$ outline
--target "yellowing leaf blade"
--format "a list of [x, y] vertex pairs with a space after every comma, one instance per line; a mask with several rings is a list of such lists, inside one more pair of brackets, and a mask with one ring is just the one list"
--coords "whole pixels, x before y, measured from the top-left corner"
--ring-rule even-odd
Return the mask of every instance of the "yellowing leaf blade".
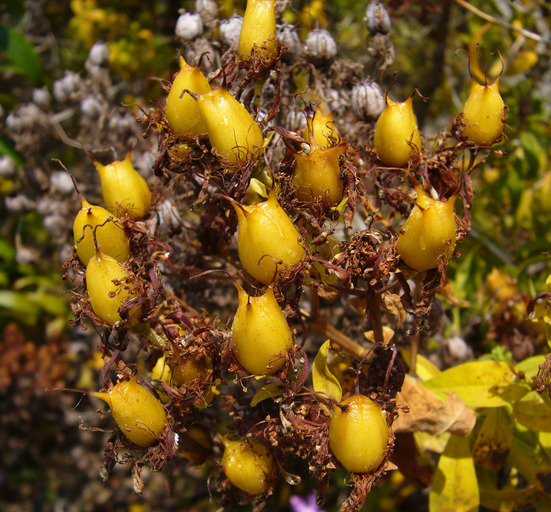
[[312, 371], [313, 385], [315, 391], [327, 393], [340, 402], [342, 395], [342, 389], [339, 381], [330, 371], [327, 364], [328, 353], [330, 346], [330, 342], [328, 339], [320, 348], [314, 360]]
[[471, 361], [446, 370], [429, 380], [420, 383], [443, 398], [447, 393], [454, 392], [470, 407], [500, 407], [516, 401], [523, 397], [530, 389], [528, 385], [515, 376], [514, 366], [504, 362], [488, 361]]
[[534, 391], [527, 394], [523, 399], [518, 401], [513, 404], [513, 415], [518, 422], [531, 430], [536, 431], [551, 432], [551, 404], [548, 397], [545, 397]]
[[276, 383], [267, 384], [257, 391], [251, 402], [251, 406], [254, 407], [259, 403], [264, 400], [274, 398], [283, 394], [284, 390], [283, 385]]
[[441, 456], [434, 476], [432, 488], [429, 497], [429, 512], [476, 512], [479, 507], [479, 493], [477, 477], [468, 438], [461, 438], [457, 436], [451, 435], [444, 452]]
[[473, 449], [473, 458], [476, 465], [482, 466], [488, 470], [497, 471], [505, 464], [512, 444], [513, 434], [513, 428], [510, 416], [505, 408], [493, 408], [487, 415], [477, 436]]

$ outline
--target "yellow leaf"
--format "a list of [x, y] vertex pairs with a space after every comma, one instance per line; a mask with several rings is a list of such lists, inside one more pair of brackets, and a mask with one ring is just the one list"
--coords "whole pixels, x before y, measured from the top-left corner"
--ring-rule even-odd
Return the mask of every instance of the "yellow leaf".
[[323, 392], [329, 394], [339, 402], [342, 397], [342, 389], [338, 380], [330, 371], [327, 364], [328, 353], [330, 346], [330, 342], [328, 339], [320, 348], [315, 358], [312, 369], [313, 387], [316, 392]]
[[[431, 379], [436, 376], [441, 372], [430, 360], [419, 354], [417, 354], [416, 361], [416, 368], [411, 370], [414, 374], [418, 376], [421, 380], [425, 381]], [[411, 369], [412, 364], [411, 360], [412, 356], [410, 349], [401, 349], [402, 356]]]
[[471, 361], [446, 370], [435, 377], [421, 384], [444, 398], [448, 392], [455, 392], [469, 407], [500, 407], [520, 399], [530, 390], [529, 386], [516, 377], [513, 366], [505, 362], [487, 361]]
[[452, 435], [449, 440], [444, 452], [441, 456], [434, 477], [432, 487], [429, 497], [429, 512], [476, 512], [479, 507], [479, 494], [477, 477], [468, 439]]
[[525, 373], [526, 378], [533, 379], [535, 378], [539, 370], [539, 366], [545, 362], [545, 355], [538, 355], [526, 359], [522, 361], [516, 365], [518, 371]]
[[526, 395], [523, 399], [518, 401], [513, 404], [513, 415], [518, 422], [528, 428], [534, 431], [538, 431], [551, 432], [551, 404], [547, 395], [540, 395], [535, 390]]
[[505, 408], [493, 408], [487, 415], [477, 436], [473, 449], [473, 457], [475, 464], [483, 467], [489, 470], [496, 471], [503, 467], [507, 459], [511, 447], [513, 436], [513, 430], [510, 416]]
[[274, 383], [267, 384], [257, 391], [251, 402], [251, 406], [254, 407], [260, 402], [267, 399], [274, 398], [283, 394], [284, 388], [282, 384]]
[[526, 510], [538, 504], [543, 495], [542, 491], [534, 487], [530, 487], [523, 489], [509, 489], [499, 490], [494, 487], [488, 487], [480, 486], [480, 497], [481, 505], [488, 509], [501, 512], [510, 512], [520, 510]]

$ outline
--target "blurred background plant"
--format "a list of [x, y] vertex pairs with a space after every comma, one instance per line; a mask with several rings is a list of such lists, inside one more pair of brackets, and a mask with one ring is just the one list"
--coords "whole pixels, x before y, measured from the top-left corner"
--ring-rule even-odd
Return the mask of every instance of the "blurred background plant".
[[[60, 159], [74, 174], [83, 193], [92, 203], [100, 200], [99, 180], [83, 149], [110, 150], [121, 158], [132, 145], [134, 162], [143, 177], [151, 178], [157, 143], [140, 137], [144, 127], [135, 122], [140, 105], [150, 105], [164, 93], [160, 81], [169, 79], [177, 67], [176, 50], [190, 49], [175, 27], [181, 11], [200, 12], [200, 2], [117, 0], [78, 0], [55, 2], [40, 0], [11, 0], [0, 4], [0, 219], [0, 331], [0, 418], [4, 435], [0, 444], [0, 509], [5, 510], [177, 510], [214, 510], [200, 469], [185, 469], [186, 480], [171, 479], [172, 493], [167, 493], [162, 476], [150, 474], [143, 498], [133, 495], [131, 477], [121, 468], [105, 483], [97, 480], [106, 435], [76, 429], [75, 424], [97, 424], [97, 414], [90, 408], [84, 413], [70, 409], [78, 398], [43, 393], [46, 387], [96, 387], [100, 369], [95, 358], [100, 336], [93, 329], [71, 328], [70, 293], [61, 278], [63, 262], [71, 251], [70, 221], [80, 206], [70, 179], [54, 159]], [[479, 82], [492, 81], [502, 73], [500, 89], [509, 111], [506, 139], [472, 178], [476, 196], [471, 213], [473, 230], [460, 247], [462, 257], [452, 262], [447, 272], [449, 284], [437, 298], [427, 330], [419, 342], [419, 351], [442, 369], [482, 355], [499, 360], [519, 361], [549, 351], [542, 322], [527, 318], [526, 308], [531, 298], [545, 290], [545, 280], [551, 272], [549, 219], [551, 211], [551, 90], [549, 5], [539, 0], [450, 2], [389, 0], [385, 5], [392, 18], [392, 37], [373, 39], [365, 29], [365, 4], [342, 1], [280, 1], [285, 21], [297, 24], [303, 43], [312, 28], [327, 28], [338, 43], [339, 56], [365, 64], [389, 86], [395, 71], [400, 79], [392, 94], [405, 99], [416, 88], [431, 101], [418, 103], [416, 110], [420, 128], [430, 137], [447, 128], [466, 98], [470, 78], [464, 69], [469, 56], [471, 72]], [[365, 510], [427, 510], [428, 497], [396, 471], [369, 495]], [[201, 11], [204, 33], [218, 37], [221, 22], [244, 11], [245, 1], [218, 1], [220, 21]], [[294, 508], [301, 511], [316, 483], [307, 481], [296, 489], [283, 483], [267, 509], [288, 510], [291, 494], [306, 497]], [[347, 493], [341, 469], [333, 474], [325, 510], [334, 510]], [[382, 47], [392, 57], [379, 69], [375, 53]]]

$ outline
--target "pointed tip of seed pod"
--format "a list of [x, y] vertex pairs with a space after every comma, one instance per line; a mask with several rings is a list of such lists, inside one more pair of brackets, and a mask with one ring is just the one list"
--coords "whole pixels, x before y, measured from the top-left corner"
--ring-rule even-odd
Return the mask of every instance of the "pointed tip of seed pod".
[[97, 398], [104, 401], [105, 402], [110, 406], [111, 405], [111, 401], [108, 392], [90, 392], [90, 396]]

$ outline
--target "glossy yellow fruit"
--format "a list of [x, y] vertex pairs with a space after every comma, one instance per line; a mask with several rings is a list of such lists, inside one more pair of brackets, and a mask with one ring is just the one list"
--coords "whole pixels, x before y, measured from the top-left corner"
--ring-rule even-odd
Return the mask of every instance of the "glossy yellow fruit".
[[274, 278], [277, 269], [276, 262], [281, 260], [283, 265], [292, 265], [302, 260], [304, 253], [304, 249], [300, 242], [300, 235], [292, 222], [277, 201], [274, 191], [270, 191], [267, 201], [248, 206], [234, 205], [238, 218], [238, 251], [241, 262], [245, 270], [261, 283], [270, 284]]
[[263, 142], [262, 132], [259, 126], [245, 107], [224, 88], [220, 88], [195, 97], [206, 126], [210, 142], [219, 154], [231, 164], [245, 163], [259, 152]]
[[[86, 266], [95, 253], [94, 232], [94, 228], [99, 225], [103, 225], [95, 230], [96, 241], [104, 254], [111, 256], [120, 262], [124, 262], [129, 258], [130, 252], [129, 239], [119, 221], [108, 211], [100, 206], [91, 205], [82, 197], [80, 197], [82, 207], [75, 218], [73, 225], [73, 233], [77, 254], [81, 262]], [[112, 218], [112, 222], [107, 220]]]
[[277, 57], [278, 49], [276, 31], [276, 14], [275, 10], [276, 0], [247, 0], [240, 36], [238, 53], [241, 59], [245, 61], [250, 61], [253, 53], [260, 58], [264, 65], [270, 65]]
[[434, 200], [418, 186], [417, 191], [417, 201], [400, 232], [397, 243], [396, 248], [402, 260], [410, 267], [418, 271], [423, 271], [438, 267], [441, 259], [449, 260], [453, 254], [456, 241], [456, 232], [457, 228], [455, 220], [454, 205], [457, 197], [453, 196], [446, 201]]
[[[194, 354], [183, 358], [179, 358], [177, 363], [172, 370], [172, 384], [180, 387], [199, 379], [203, 381], [207, 379], [213, 367], [212, 360], [207, 354], [200, 358]], [[193, 404], [199, 408], [202, 408], [211, 403], [214, 397], [214, 392], [212, 388], [205, 395]]]
[[381, 161], [385, 166], [394, 167], [404, 167], [408, 165], [409, 161], [419, 155], [422, 145], [420, 134], [412, 107], [413, 100], [413, 96], [409, 97], [405, 102], [395, 102], [389, 99], [387, 94], [386, 99], [386, 105], [376, 124], [374, 135], [374, 146], [378, 156]]
[[346, 148], [346, 144], [340, 144], [329, 148], [321, 147], [313, 140], [309, 154], [295, 153], [296, 164], [291, 183], [296, 187], [296, 193], [299, 200], [308, 202], [320, 198], [329, 206], [334, 206], [342, 200], [344, 189], [344, 181], [341, 176], [341, 172], [339, 160]]
[[272, 288], [268, 287], [263, 295], [255, 297], [248, 295], [241, 286], [237, 285], [239, 305], [232, 324], [233, 352], [236, 359], [245, 370], [254, 375], [274, 374], [283, 367], [287, 351], [293, 346], [293, 337], [285, 316], [276, 299]]
[[[134, 289], [134, 280], [132, 274], [116, 260], [98, 250], [89, 261], [86, 270], [86, 286], [93, 311], [103, 321], [111, 325], [121, 321], [120, 310], [128, 301], [136, 297], [136, 293]], [[141, 306], [138, 305], [130, 310], [125, 326], [129, 327], [139, 323], [141, 314]]]
[[489, 146], [500, 139], [503, 133], [505, 125], [506, 113], [505, 106], [498, 89], [498, 79], [492, 85], [479, 85], [474, 78], [471, 81], [471, 89], [468, 97], [460, 117], [462, 138], [482, 146]]
[[389, 437], [389, 429], [384, 417], [381, 407], [366, 396], [358, 394], [343, 401], [334, 411], [329, 430], [329, 445], [332, 452], [346, 470], [351, 472], [360, 473], [370, 472], [378, 467], [383, 460]]
[[200, 95], [210, 91], [211, 87], [208, 81], [199, 68], [189, 66], [181, 55], [179, 59], [180, 65], [180, 70], [175, 76], [169, 93], [166, 101], [165, 112], [167, 120], [171, 128], [175, 133], [183, 135], [194, 136], [207, 132], [206, 124], [203, 119], [197, 103], [188, 93], [181, 94], [185, 89]]
[[274, 472], [275, 466], [273, 458], [264, 444], [255, 441], [233, 440], [221, 438], [225, 448], [222, 460], [222, 466], [228, 480], [234, 485], [245, 492], [252, 495], [258, 495], [268, 490], [271, 486], [274, 479]]
[[166, 411], [162, 405], [152, 393], [138, 383], [135, 375], [128, 381], [120, 382], [106, 392], [95, 392], [90, 395], [100, 399], [108, 404], [115, 421], [125, 436], [131, 441], [141, 447], [147, 447], [154, 443], [161, 435], [165, 428], [167, 421]]
[[519, 291], [516, 283], [511, 277], [495, 267], [493, 267], [491, 272], [486, 277], [486, 283], [490, 294], [496, 297], [500, 301], [507, 301], [519, 297]]
[[186, 432], [180, 435], [178, 446], [181, 454], [193, 464], [202, 464], [210, 453], [212, 452], [212, 442], [206, 430], [197, 426], [193, 425], [187, 428]]
[[134, 220], [141, 219], [147, 216], [151, 205], [151, 191], [145, 180], [134, 168], [131, 161], [131, 155], [129, 151], [124, 160], [117, 160], [108, 165], [104, 166], [96, 160], [93, 161], [100, 176], [103, 198], [105, 202], [107, 209], [116, 215], [127, 214]]
[[318, 146], [324, 148], [329, 148], [340, 143], [341, 139], [334, 122], [334, 118], [333, 113], [329, 111], [325, 105], [322, 105], [315, 113], [313, 118], [308, 118], [306, 126], [302, 133], [303, 138], [309, 143], [311, 144], [313, 139]]

